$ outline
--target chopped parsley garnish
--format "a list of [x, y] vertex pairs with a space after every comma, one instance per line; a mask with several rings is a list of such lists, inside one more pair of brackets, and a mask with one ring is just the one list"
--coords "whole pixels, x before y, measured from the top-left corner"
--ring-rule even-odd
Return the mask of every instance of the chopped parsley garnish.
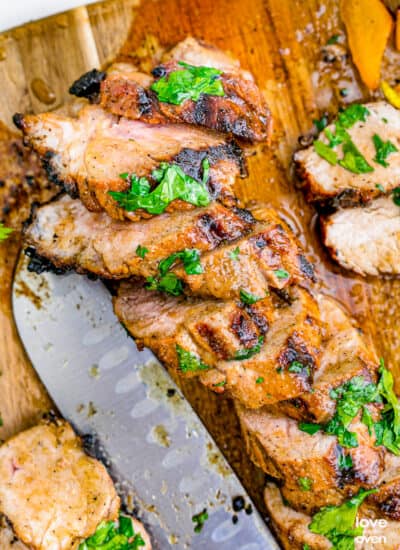
[[351, 172], [357, 174], [373, 172], [374, 168], [368, 164], [365, 158], [351, 140], [348, 140], [343, 143], [343, 151], [344, 155], [342, 159], [338, 161], [339, 165]]
[[131, 518], [120, 515], [118, 522], [109, 521], [100, 523], [93, 535], [80, 544], [79, 550], [138, 550], [146, 544], [140, 534], [135, 534]]
[[203, 273], [203, 268], [200, 261], [200, 253], [195, 249], [183, 249], [185, 250], [173, 254], [160, 261], [158, 266], [159, 274], [160, 275], [147, 277], [146, 289], [166, 292], [175, 296], [182, 294], [183, 290], [183, 284], [182, 282], [175, 273], [169, 272], [169, 270], [178, 259], [182, 261], [185, 272], [190, 275]]
[[355, 523], [358, 510], [363, 501], [367, 496], [376, 492], [376, 489], [366, 491], [361, 489], [358, 494], [339, 506], [328, 506], [324, 507], [314, 515], [311, 522], [308, 527], [310, 531], [316, 534], [324, 535], [332, 544], [334, 549], [341, 550], [354, 550], [355, 547], [354, 542], [355, 537], [363, 535], [363, 527], [360, 526], [355, 529]]
[[382, 192], [385, 192], [385, 190], [382, 184], [377, 184], [375, 185], [376, 189], [377, 189]]
[[337, 153], [328, 145], [317, 139], [314, 143], [314, 148], [316, 152], [319, 156], [323, 158], [332, 165], [336, 165], [338, 160]]
[[238, 245], [236, 248], [229, 252], [229, 256], [233, 261], [237, 261], [239, 259], [240, 249]]
[[204, 525], [205, 521], [209, 519], [209, 518], [206, 507], [203, 511], [197, 514], [192, 516], [192, 522], [195, 523], [194, 530], [195, 533], [200, 533]]
[[394, 144], [388, 140], [388, 141], [384, 142], [378, 134], [374, 134], [373, 139], [374, 147], [375, 145], [376, 155], [373, 160], [377, 163], [385, 167], [390, 166], [386, 159], [391, 153], [398, 152], [398, 150]]
[[151, 89], [157, 94], [158, 100], [164, 103], [171, 103], [174, 105], [179, 105], [189, 99], [197, 102], [202, 94], [217, 96], [224, 96], [225, 92], [220, 77], [223, 71], [209, 67], [195, 67], [179, 60], [178, 64], [183, 68], [172, 72], [167, 75], [162, 77], [151, 85]]
[[313, 435], [319, 431], [321, 429], [321, 425], [313, 423], [309, 423], [301, 422], [299, 424], [299, 429], [309, 434], [309, 435]]
[[302, 491], [310, 491], [312, 487], [313, 481], [311, 478], [305, 477], [299, 477], [298, 479], [298, 483]]
[[183, 293], [183, 286], [182, 281], [178, 278], [176, 274], [170, 272], [160, 277], [149, 276], [146, 280], [146, 288], [149, 290], [155, 290], [168, 293], [174, 296], [178, 296]]
[[288, 279], [290, 275], [289, 272], [283, 269], [278, 269], [274, 271], [274, 272], [277, 278], [281, 280], [286, 279]]
[[381, 376], [377, 386], [379, 394], [383, 400], [384, 406], [380, 420], [374, 424], [376, 439], [376, 445], [383, 445], [390, 451], [396, 455], [400, 455], [400, 405], [397, 397], [394, 391], [394, 385], [393, 376], [391, 372], [385, 368], [382, 358], [381, 363], [380, 371]]
[[178, 358], [179, 369], [184, 373], [191, 372], [196, 372], [210, 369], [208, 365], [204, 364], [198, 356], [193, 353], [186, 350], [177, 344], [176, 346], [176, 350]]
[[302, 550], [311, 550], [309, 545], [307, 543], [303, 545]]
[[341, 451], [338, 457], [338, 466], [340, 470], [345, 470], [343, 471], [350, 470], [353, 466], [353, 461], [351, 455], [346, 455], [341, 449]]
[[142, 245], [138, 245], [136, 249], [136, 255], [142, 258], [143, 260], [145, 257], [145, 255], [150, 251], [145, 247], [140, 246]]
[[200, 255], [198, 250], [194, 249], [185, 249], [179, 252], [174, 253], [159, 263], [159, 272], [163, 277], [178, 259], [182, 261], [185, 272], [190, 275], [196, 274], [200, 274], [204, 271], [200, 261]]
[[256, 380], [256, 384], [260, 384], [264, 382], [265, 379], [264, 378], [260, 376], [260, 378], [259, 376]]
[[322, 119], [313, 119], [313, 122], [317, 129], [317, 130], [321, 132], [328, 124], [328, 117], [325, 115], [324, 115], [320, 118]]
[[264, 335], [263, 337], [262, 335], [258, 337], [258, 341], [255, 345], [250, 348], [244, 348], [240, 350], [236, 351], [236, 352], [232, 360], [243, 360], [248, 359], [259, 353], [261, 349], [262, 345], [264, 341]]
[[244, 304], [251, 305], [257, 302], [262, 299], [262, 298], [255, 295], [241, 288], [240, 293], [240, 299]]
[[331, 45], [335, 44], [339, 41], [340, 35], [338, 34], [334, 34], [336, 35], [332, 35], [327, 41], [327, 45]]
[[118, 203], [123, 208], [128, 211], [134, 211], [138, 209], [142, 209], [151, 214], [156, 215], [163, 213], [171, 202], [178, 199], [187, 202], [196, 206], [207, 206], [210, 202], [210, 196], [206, 185], [209, 175], [209, 162], [206, 157], [202, 162], [203, 172], [203, 177], [201, 182], [185, 174], [181, 168], [175, 164], [161, 163], [159, 167], [152, 172], [152, 177], [158, 185], [152, 190], [150, 183], [147, 178], [142, 177], [140, 178], [134, 174], [129, 175], [125, 178], [130, 182], [131, 186], [129, 191], [125, 192], [120, 192], [110, 191], [108, 192]]
[[[335, 134], [327, 127], [324, 132], [329, 144], [326, 144], [319, 140], [314, 141], [314, 148], [317, 154], [333, 165], [337, 164], [350, 171], [357, 174], [371, 172], [374, 170], [368, 163], [361, 153], [352, 141], [347, 129], [351, 128], [356, 122], [365, 121], [367, 117], [370, 113], [367, 108], [362, 105], [354, 104], [341, 111], [335, 124]], [[343, 143], [343, 158], [339, 159], [337, 153], [333, 148]]]
[[339, 92], [342, 97], [344, 97], [348, 96], [349, 92], [350, 91], [346, 88], [344, 88], [340, 89], [340, 92]]
[[304, 371], [308, 374], [310, 373], [310, 370], [308, 366], [298, 361], [293, 361], [288, 368], [288, 371], [294, 373], [300, 373]]
[[2, 224], [4, 223], [0, 223], [0, 241], [6, 240], [9, 236], [14, 230], [11, 228], [6, 227]]
[[346, 429], [364, 406], [369, 403], [376, 402], [378, 395], [376, 384], [366, 382], [362, 376], [358, 377], [354, 377], [349, 381], [330, 392], [330, 397], [337, 400], [337, 405], [336, 412], [332, 419], [325, 425], [324, 430], [328, 434], [337, 436], [340, 444], [344, 447], [358, 447], [357, 434]]
[[201, 95], [204, 94], [215, 96], [224, 96], [225, 94], [222, 82], [219, 77], [223, 72], [214, 68], [199, 66], [193, 66], [181, 61], [177, 63], [183, 68], [172, 72], [156, 81], [151, 85], [151, 89], [156, 93], [159, 101], [176, 105], [180, 105], [187, 100], [198, 101]]
[[[400, 405], [394, 390], [393, 376], [390, 371], [385, 368], [382, 358], [379, 372], [381, 376], [377, 385], [368, 382], [361, 376], [353, 377], [350, 381], [331, 391], [330, 396], [337, 401], [336, 412], [330, 421], [324, 425], [300, 423], [298, 428], [312, 435], [322, 428], [328, 435], [336, 435], [341, 446], [350, 448], [358, 446], [357, 434], [348, 430], [349, 425], [356, 416], [361, 412], [361, 421], [367, 426], [370, 433], [374, 430], [376, 439], [375, 446], [383, 445], [395, 455], [400, 455]], [[371, 414], [366, 405], [374, 403], [383, 403], [383, 407], [379, 421], [374, 422]]]
[[225, 386], [227, 382], [225, 381], [227, 380], [223, 380], [223, 381], [213, 384], [213, 387], [221, 387]]
[[392, 192], [392, 199], [394, 203], [398, 206], [400, 206], [400, 187], [396, 187]]

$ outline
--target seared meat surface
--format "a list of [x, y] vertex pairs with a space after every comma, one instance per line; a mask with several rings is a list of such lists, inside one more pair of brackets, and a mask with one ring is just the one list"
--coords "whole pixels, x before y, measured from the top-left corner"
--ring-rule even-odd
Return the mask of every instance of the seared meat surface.
[[[256, 408], [298, 395], [310, 389], [314, 371], [318, 368], [321, 337], [321, 328], [317, 306], [311, 296], [304, 290], [293, 290], [292, 303], [288, 304], [268, 296], [249, 306], [240, 305], [233, 302], [203, 301], [192, 301], [151, 292], [136, 283], [121, 284], [114, 306], [117, 316], [139, 344], [149, 347], [167, 366], [183, 371], [177, 346], [192, 354], [203, 363], [203, 367], [186, 371], [189, 376], [201, 376], [202, 382], [217, 392], [228, 391], [247, 407]], [[235, 360], [236, 353], [245, 350], [255, 350], [247, 356]], [[305, 366], [299, 372], [293, 372], [290, 367], [296, 362]]]
[[[332, 549], [332, 544], [324, 536], [313, 533], [307, 528], [311, 521], [311, 517], [303, 513], [294, 510], [286, 504], [278, 487], [273, 483], [268, 483], [264, 494], [266, 506], [271, 517], [274, 529], [278, 536], [282, 545], [285, 550], [304, 550], [305, 544], [308, 544], [311, 550], [328, 550]], [[385, 550], [397, 550], [400, 546], [400, 526], [398, 522], [392, 521], [387, 521], [384, 525], [376, 524], [365, 527], [363, 534], [365, 538], [360, 537], [356, 537], [354, 543], [355, 550], [375, 550], [379, 547]], [[366, 502], [361, 507], [358, 515], [359, 519], [371, 517], [367, 509]], [[377, 537], [377, 541], [370, 537]]]
[[264, 296], [269, 286], [279, 289], [284, 288], [292, 284], [313, 279], [313, 267], [307, 260], [295, 237], [288, 227], [272, 209], [258, 210], [256, 218], [258, 222], [254, 227], [250, 235], [229, 244], [223, 245], [212, 251], [203, 255], [201, 261], [203, 268], [203, 273], [189, 276], [181, 266], [173, 270], [185, 283], [187, 292], [197, 295], [210, 296], [222, 299], [229, 299], [238, 298], [242, 289], [259, 297]]
[[69, 550], [77, 547], [80, 542], [95, 532], [100, 522], [117, 519], [120, 503], [111, 479], [102, 464], [84, 453], [80, 440], [66, 422], [60, 422], [37, 426], [14, 437], [0, 447], [0, 510], [11, 522], [15, 533], [21, 541], [34, 550]]
[[[282, 494], [291, 506], [297, 510], [314, 514], [321, 506], [341, 504], [344, 500], [358, 491], [360, 487], [368, 488], [375, 487], [378, 483], [383, 470], [385, 453], [383, 448], [375, 446], [375, 439], [369, 436], [367, 427], [357, 419], [352, 422], [349, 429], [358, 435], [358, 447], [347, 450], [347, 454], [352, 457], [353, 467], [350, 471], [342, 471], [339, 466], [339, 457], [343, 451], [336, 437], [319, 432], [313, 435], [300, 430], [296, 421], [285, 416], [268, 412], [268, 407], [257, 410], [249, 410], [237, 404], [237, 409], [248, 451], [253, 461], [269, 475], [280, 481]], [[307, 499], [305, 495], [304, 480], [307, 480]]]
[[[73, 268], [80, 273], [90, 273], [106, 278], [126, 278], [136, 274], [145, 277], [157, 274], [158, 263], [171, 254], [187, 248], [195, 248], [201, 252], [213, 249], [222, 242], [238, 239], [252, 228], [251, 216], [239, 210], [229, 210], [216, 202], [206, 208], [160, 215], [152, 219], [139, 222], [117, 221], [112, 219], [104, 213], [94, 213], [87, 211], [80, 201], [65, 196], [37, 209], [30, 224], [26, 230], [25, 237], [27, 244], [35, 248], [37, 254], [52, 262], [57, 267], [65, 270]], [[146, 248], [148, 252], [143, 259], [136, 251], [138, 246]]]
[[400, 207], [394, 203], [392, 197], [382, 197], [372, 201], [363, 207], [339, 210], [332, 215], [321, 218], [323, 241], [334, 259], [343, 267], [352, 270], [361, 275], [400, 274]]
[[[359, 120], [346, 130], [353, 143], [369, 165], [371, 169], [360, 173], [357, 167], [351, 171], [338, 163], [333, 165], [317, 153], [314, 145], [297, 152], [294, 157], [300, 177], [303, 182], [308, 199], [314, 201], [326, 201], [335, 198], [337, 202], [348, 205], [367, 201], [382, 194], [387, 193], [400, 185], [400, 112], [385, 101], [365, 105], [369, 113], [364, 120]], [[384, 143], [389, 142], [396, 148], [383, 160], [384, 164], [375, 161], [378, 153], [374, 144], [374, 136], [378, 136]], [[327, 145], [326, 130], [335, 133], [334, 125], [330, 125], [321, 133], [319, 140]], [[343, 144], [334, 149], [339, 152], [339, 159], [342, 155]], [[355, 154], [352, 148], [353, 160]]]
[[157, 93], [150, 88], [154, 80], [136, 71], [134, 67], [123, 67], [112, 70], [101, 84], [100, 102], [102, 107], [114, 114], [137, 120], [139, 119], [150, 124], [181, 123], [202, 126], [246, 140], [261, 141], [269, 137], [271, 121], [271, 115], [261, 92], [249, 72], [241, 71], [239, 63], [217, 49], [199, 42], [192, 38], [188, 38], [172, 50], [165, 62], [154, 68], [153, 73], [156, 82], [159, 78], [167, 78], [171, 72], [184, 69], [178, 62], [184, 62], [193, 66], [206, 66], [222, 71], [220, 78], [224, 91], [223, 97], [202, 93], [197, 101], [189, 99], [178, 105], [159, 101]]
[[[227, 141], [224, 135], [180, 124], [172, 125], [151, 125], [114, 116], [95, 105], [83, 107], [76, 118], [50, 113], [15, 117], [16, 123], [23, 131], [25, 143], [32, 147], [44, 160], [50, 179], [63, 185], [72, 196], [78, 196], [89, 210], [96, 211], [105, 210], [110, 216], [121, 220], [125, 218], [136, 220], [151, 215], [142, 210], [127, 211], [110, 195], [109, 191], [126, 192], [130, 187], [129, 181], [120, 177], [121, 174], [134, 174], [139, 177], [148, 177], [163, 161], [178, 165], [188, 175], [198, 180], [203, 178], [203, 161], [206, 157], [210, 164], [208, 185], [210, 197], [219, 199], [229, 205], [234, 205], [235, 199], [232, 188], [236, 178], [244, 169], [241, 150], [235, 143]], [[194, 208], [191, 204], [176, 199], [169, 204], [168, 211]]]
[[372, 346], [368, 345], [359, 328], [355, 326], [352, 320], [336, 301], [319, 294], [318, 299], [319, 310], [325, 327], [324, 338], [319, 370], [315, 373], [313, 384], [313, 392], [302, 394], [294, 400], [279, 404], [279, 409], [293, 418], [304, 420], [309, 422], [326, 423], [333, 415], [336, 408], [336, 402], [330, 395], [331, 391], [348, 382], [354, 377], [361, 376], [368, 382], [376, 382], [379, 361], [375, 351]]

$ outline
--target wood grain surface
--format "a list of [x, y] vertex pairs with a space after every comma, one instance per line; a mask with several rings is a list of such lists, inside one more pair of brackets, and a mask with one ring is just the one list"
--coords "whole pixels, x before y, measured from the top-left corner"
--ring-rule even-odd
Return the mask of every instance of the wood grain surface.
[[[87, 70], [109, 64], [116, 55], [122, 59], [128, 59], [147, 70], [163, 50], [190, 34], [230, 51], [241, 60], [243, 66], [253, 72], [266, 97], [274, 116], [274, 136], [270, 146], [263, 145], [251, 151], [248, 161], [250, 177], [237, 183], [237, 192], [246, 205], [268, 204], [277, 208], [299, 236], [310, 257], [316, 264], [322, 291], [335, 296], [348, 306], [396, 374], [400, 346], [398, 335], [400, 280], [367, 281], [344, 273], [329, 261], [318, 242], [315, 211], [304, 202], [301, 192], [296, 189], [290, 160], [301, 135], [303, 142], [309, 139], [313, 126], [312, 121], [324, 112], [335, 113], [342, 103], [375, 99], [361, 84], [352, 65], [338, 11], [338, 0], [156, 0], [110, 0], [18, 28], [0, 36], [0, 80], [2, 87], [0, 143], [5, 151], [12, 140], [20, 147], [17, 140], [6, 128], [12, 128], [11, 117], [15, 111], [36, 112], [58, 108], [70, 101], [67, 90], [72, 81]], [[0, 411], [4, 424], [0, 431], [0, 438], [5, 438], [34, 422], [41, 413], [52, 405], [25, 356], [13, 325], [9, 294], [13, 270], [19, 242], [19, 231], [11, 239], [0, 245], [1, 298], [0, 303]], [[242, 449], [237, 423], [229, 399], [212, 396], [192, 382], [182, 388], [260, 506], [263, 477], [248, 461]], [[12, 169], [0, 159], [0, 178], [22, 185], [25, 171], [36, 170], [39, 181], [41, 176], [32, 159], [21, 159], [21, 154], [15, 153], [20, 166], [19, 173], [9, 175]], [[3, 219], [18, 229], [26, 212], [28, 199], [13, 217], [5, 195], [9, 186], [0, 190], [0, 203], [3, 207]], [[399, 64], [400, 56], [389, 46], [383, 68], [383, 75], [390, 79]], [[327, 39], [336, 34], [340, 35], [339, 44], [327, 47]]]

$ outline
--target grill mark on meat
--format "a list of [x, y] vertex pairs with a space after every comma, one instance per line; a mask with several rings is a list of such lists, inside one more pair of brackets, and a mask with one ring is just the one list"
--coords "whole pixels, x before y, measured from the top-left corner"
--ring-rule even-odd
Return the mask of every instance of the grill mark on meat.
[[[73, 268], [82, 273], [89, 273], [109, 279], [128, 278], [135, 275], [145, 277], [157, 274], [159, 260], [186, 248], [196, 248], [201, 252], [208, 251], [217, 246], [223, 241], [236, 240], [251, 229], [251, 225], [246, 221], [246, 216], [238, 215], [215, 202], [208, 207], [183, 213], [164, 214], [150, 220], [139, 222], [122, 222], [111, 219], [104, 213], [93, 213], [86, 210], [80, 201], [65, 196], [33, 211], [31, 223], [24, 230], [26, 243], [36, 250], [32, 268], [42, 269], [45, 257], [50, 262], [46, 267], [51, 268], [50, 263], [62, 270]], [[143, 259], [136, 255], [136, 248], [140, 245], [149, 249], [149, 253]]]
[[[278, 366], [287, 370], [293, 362], [298, 362], [305, 366], [310, 368], [310, 373], [315, 367], [315, 361], [313, 356], [309, 354], [308, 350], [300, 336], [296, 332], [288, 338], [286, 347], [278, 359]], [[301, 371], [303, 375], [308, 377], [311, 375], [307, 375], [306, 368]]]
[[218, 358], [223, 359], [229, 359], [229, 353], [226, 347], [224, 342], [213, 328], [205, 323], [200, 323], [196, 325], [197, 332], [201, 335]]
[[[158, 101], [157, 94], [150, 89], [151, 80], [128, 65], [112, 67], [110, 73], [101, 85], [101, 106], [112, 113], [134, 119], [141, 119], [148, 123], [157, 124], [168, 122], [192, 124], [231, 134], [241, 139], [253, 141], [261, 141], [268, 138], [271, 130], [271, 115], [264, 98], [250, 74], [241, 70], [239, 64], [225, 56], [225, 60], [221, 63], [224, 54], [193, 39], [189, 38], [177, 46], [171, 53], [170, 59], [154, 68], [152, 74], [155, 80], [166, 76], [171, 72], [182, 68], [177, 62], [178, 60], [201, 66], [205, 63], [209, 66], [222, 70], [221, 80], [224, 88], [224, 96], [218, 97], [202, 93], [197, 101], [188, 100], [179, 105], [174, 105]], [[190, 54], [185, 47], [191, 43]], [[144, 100], [145, 109], [141, 108]]]
[[[73, 197], [78, 196], [90, 211], [105, 211], [117, 220], [127, 218], [134, 221], [153, 216], [144, 210], [129, 211], [120, 206], [116, 200], [110, 196], [109, 191], [128, 192], [131, 183], [118, 175], [125, 172], [148, 178], [155, 184], [150, 174], [163, 162], [172, 163], [177, 162], [184, 170], [200, 181], [203, 174], [202, 161], [209, 154], [210, 168], [208, 184], [212, 198], [232, 207], [237, 201], [233, 189], [236, 177], [245, 172], [245, 162], [240, 148], [221, 134], [180, 124], [166, 125], [149, 125], [139, 121], [120, 119], [104, 111], [97, 105], [85, 105], [74, 118], [52, 113], [46, 113], [37, 115], [15, 116], [16, 121], [24, 133], [24, 142], [38, 153], [46, 168], [50, 180], [63, 187]], [[195, 205], [179, 200], [174, 200], [168, 206], [167, 211], [193, 209]]]
[[[239, 341], [244, 347], [249, 348], [253, 346], [257, 343], [258, 339], [258, 332], [254, 328], [254, 320], [241, 311], [237, 311], [233, 317], [231, 321], [231, 325], [230, 327], [233, 333], [237, 336]], [[268, 322], [264, 316], [263, 318], [264, 323]]]

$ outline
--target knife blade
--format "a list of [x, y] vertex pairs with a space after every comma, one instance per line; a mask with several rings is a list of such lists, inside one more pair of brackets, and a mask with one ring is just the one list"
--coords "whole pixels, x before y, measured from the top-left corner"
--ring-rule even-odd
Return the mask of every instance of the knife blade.
[[[110, 294], [100, 281], [92, 281], [73, 273], [61, 276], [48, 273], [39, 276], [28, 271], [22, 257], [14, 279], [13, 292], [13, 308], [16, 325], [29, 358], [60, 412], [80, 434], [92, 434], [119, 491], [126, 500], [132, 493], [141, 518], [149, 529], [156, 549], [182, 549], [277, 550], [278, 546], [256, 510], [250, 515], [241, 513], [235, 525], [232, 520], [232, 498], [241, 494], [249, 504], [250, 498], [203, 425], [170, 377], [149, 350], [139, 351], [113, 314]], [[206, 507], [209, 517], [200, 533], [195, 533], [192, 517]]]

